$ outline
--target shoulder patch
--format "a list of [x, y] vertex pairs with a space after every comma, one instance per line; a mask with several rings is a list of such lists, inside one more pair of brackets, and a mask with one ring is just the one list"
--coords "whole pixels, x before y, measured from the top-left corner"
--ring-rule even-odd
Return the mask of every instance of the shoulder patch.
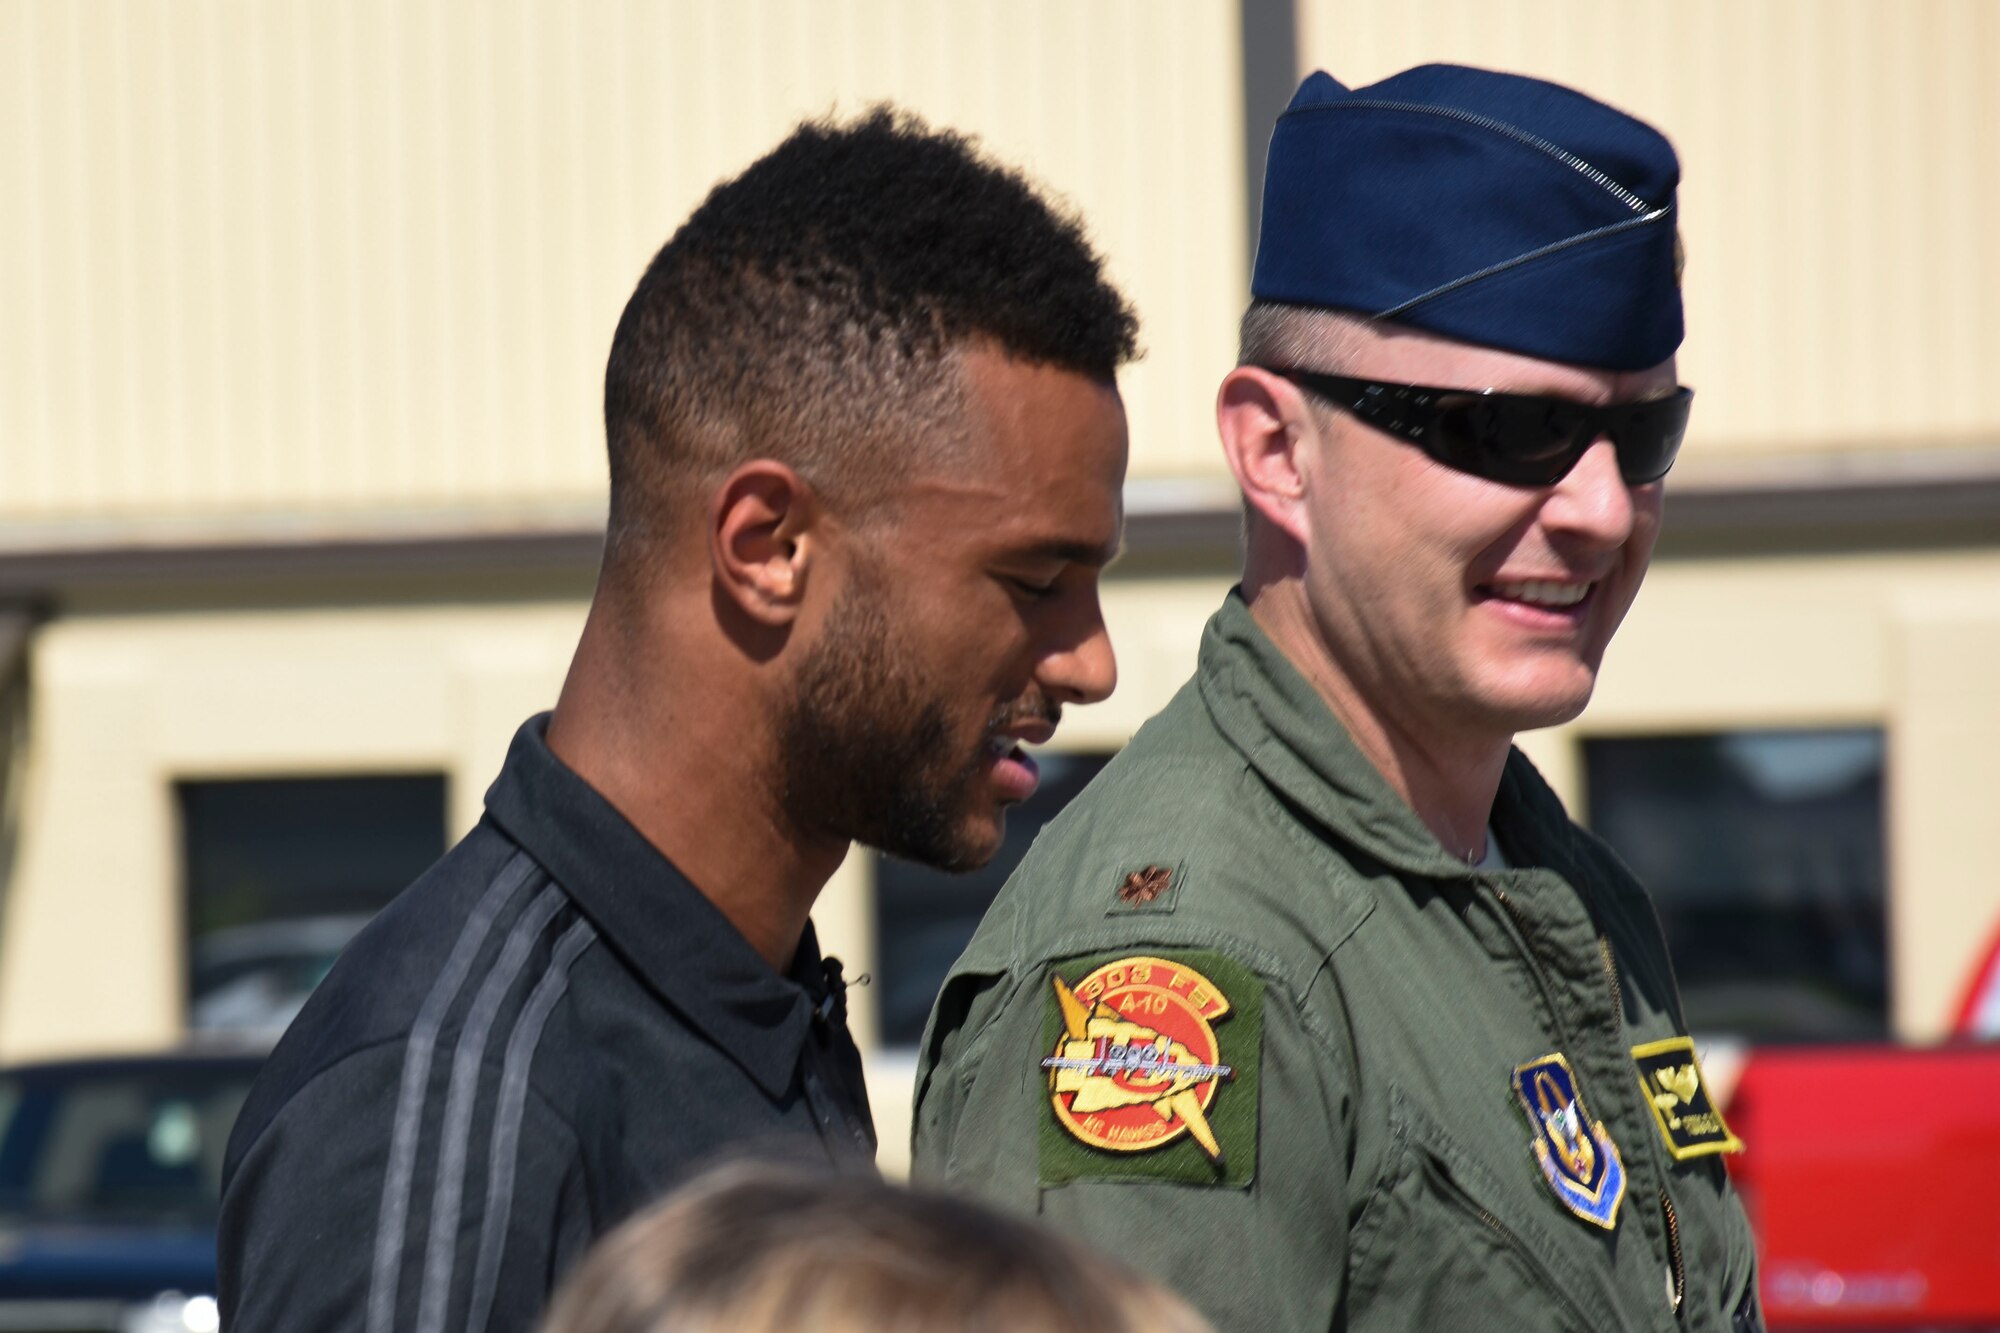
[[1125, 866], [1115, 875], [1106, 914], [1146, 913], [1169, 914], [1174, 911], [1182, 886], [1182, 866], [1175, 861], [1150, 861]]
[[1731, 1132], [1712, 1102], [1690, 1037], [1682, 1036], [1643, 1044], [1631, 1050], [1645, 1097], [1670, 1154], [1678, 1160], [1720, 1153], [1743, 1152], [1743, 1144]]
[[1521, 1108], [1534, 1132], [1531, 1149], [1558, 1201], [1574, 1215], [1606, 1230], [1615, 1229], [1618, 1209], [1625, 1192], [1626, 1178], [1621, 1156], [1602, 1121], [1592, 1119], [1582, 1100], [1572, 1068], [1562, 1052], [1553, 1052], [1516, 1067], [1511, 1081]]
[[1080, 1179], [1161, 1180], [1203, 1185], [1248, 1186], [1255, 1173], [1263, 982], [1250, 969], [1211, 951], [1175, 951], [1167, 955], [1095, 956], [1057, 963], [1048, 972], [1042, 1042], [1035, 1055], [1049, 1098], [1039, 1138], [1039, 1177], [1045, 1187]]

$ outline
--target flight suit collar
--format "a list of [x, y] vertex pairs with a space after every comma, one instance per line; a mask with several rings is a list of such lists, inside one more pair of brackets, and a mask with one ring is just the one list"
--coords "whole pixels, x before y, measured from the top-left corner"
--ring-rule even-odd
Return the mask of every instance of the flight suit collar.
[[[1463, 878], [1478, 872], [1448, 852], [1362, 752], [1313, 686], [1257, 624], [1239, 588], [1233, 589], [1203, 631], [1197, 677], [1201, 696], [1220, 731], [1269, 785], [1335, 836], [1396, 870], [1433, 879]], [[1496, 799], [1492, 824], [1508, 833], [1502, 844], [1509, 863], [1517, 867], [1569, 863], [1569, 825], [1557, 799], [1519, 750], [1511, 750]]]
[[827, 1004], [828, 981], [813, 929], [809, 923], [787, 975], [774, 971], [712, 903], [609, 802], [549, 750], [545, 738], [549, 714], [540, 714], [518, 729], [499, 777], [486, 795], [487, 816], [549, 872], [606, 941], [666, 1004], [734, 1060], [773, 1098], [782, 1097], [793, 1081], [816, 1007]]

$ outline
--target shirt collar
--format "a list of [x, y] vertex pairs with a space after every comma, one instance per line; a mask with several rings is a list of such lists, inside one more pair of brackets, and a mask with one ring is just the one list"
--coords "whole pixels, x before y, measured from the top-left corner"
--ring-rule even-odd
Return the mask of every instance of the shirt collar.
[[770, 1097], [779, 1097], [790, 1087], [816, 1005], [825, 999], [827, 984], [814, 930], [809, 923], [787, 975], [774, 971], [712, 903], [608, 801], [550, 751], [545, 740], [548, 713], [524, 722], [510, 747], [503, 769], [485, 798], [488, 817], [547, 870], [608, 943], [670, 1007], [746, 1070]]
[[[1387, 865], [1433, 879], [1459, 878], [1481, 871], [1450, 854], [1357, 746], [1314, 687], [1258, 625], [1239, 589], [1234, 588], [1203, 630], [1198, 675], [1201, 696], [1222, 733], [1267, 783], [1337, 836]], [[1508, 829], [1507, 863], [1515, 867], [1542, 863], [1556, 868], [1568, 862], [1568, 822], [1559, 802], [1518, 748], [1510, 752], [1492, 814], [1492, 827]]]

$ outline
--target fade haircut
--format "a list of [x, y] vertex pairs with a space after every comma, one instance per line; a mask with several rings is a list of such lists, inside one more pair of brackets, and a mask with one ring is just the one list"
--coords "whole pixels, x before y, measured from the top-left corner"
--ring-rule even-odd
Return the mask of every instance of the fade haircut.
[[[1344, 311], [1253, 299], [1240, 320], [1238, 365], [1344, 373], [1369, 323], [1364, 317]], [[1245, 495], [1240, 502], [1242, 537], [1247, 552], [1263, 521]], [[1303, 394], [1308, 411], [1317, 416], [1335, 410], [1312, 394]]]
[[980, 340], [1020, 359], [1076, 372], [1107, 384], [1136, 353], [1137, 318], [1106, 276], [1078, 221], [1044, 201], [1020, 174], [985, 159], [967, 139], [882, 105], [850, 124], [810, 121], [737, 177], [716, 187], [655, 257], [621, 315], [606, 371], [605, 414], [612, 486], [606, 569], [653, 548], [697, 497], [745, 460], [766, 456], [791, 466], [832, 503], [870, 507], [919, 459], [949, 457], [961, 387], [954, 354]]
[[1342, 373], [1369, 322], [1363, 317], [1343, 311], [1254, 299], [1240, 321], [1238, 364]]

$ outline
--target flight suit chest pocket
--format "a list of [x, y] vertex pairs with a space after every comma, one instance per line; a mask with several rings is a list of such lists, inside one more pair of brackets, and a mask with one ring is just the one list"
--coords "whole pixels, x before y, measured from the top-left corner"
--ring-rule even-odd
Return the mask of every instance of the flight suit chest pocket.
[[1606, 1314], [1607, 1300], [1564, 1258], [1562, 1247], [1536, 1224], [1514, 1215], [1495, 1179], [1421, 1116], [1404, 1106], [1391, 1122], [1393, 1150], [1352, 1231], [1349, 1258], [1349, 1326], [1358, 1333], [1374, 1328], [1452, 1328], [1561, 1330], [1588, 1333], [1620, 1327], [1615, 1315]]

